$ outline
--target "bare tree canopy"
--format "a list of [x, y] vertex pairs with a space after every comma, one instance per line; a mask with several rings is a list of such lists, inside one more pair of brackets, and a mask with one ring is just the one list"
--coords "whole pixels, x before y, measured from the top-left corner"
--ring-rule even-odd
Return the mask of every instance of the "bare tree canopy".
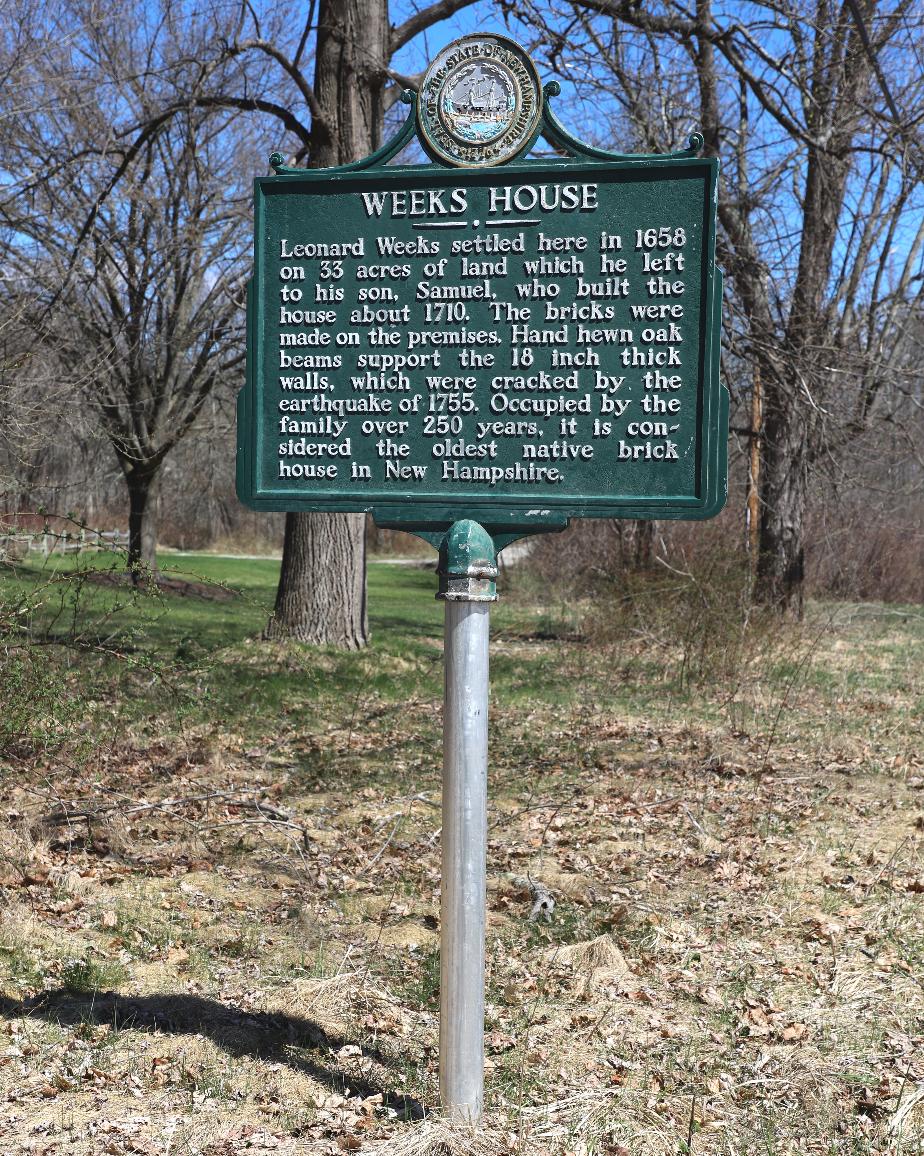
[[[811, 470], [823, 465], [837, 469], [846, 448], [863, 432], [876, 412], [888, 416], [918, 367], [912, 354], [914, 317], [921, 317], [924, 232], [924, 73], [921, 50], [924, 15], [911, 1], [827, 0], [720, 4], [701, 0], [691, 7], [668, 0], [571, 0], [551, 6], [524, 0], [514, 6], [519, 16], [538, 30], [533, 50], [572, 81], [589, 123], [615, 143], [645, 151], [675, 148], [691, 127], [702, 127], [708, 152], [722, 159], [719, 260], [729, 277], [729, 352], [763, 390], [761, 462], [758, 595], [779, 607], [801, 610], [804, 524]], [[599, 115], [616, 111], [615, 124]]]
[[211, 31], [167, 6], [149, 5], [131, 21], [122, 20], [117, 6], [75, 4], [45, 7], [17, 32], [29, 45], [6, 43], [10, 74], [3, 92], [4, 168], [13, 175], [0, 204], [3, 223], [17, 241], [8, 262], [32, 343], [48, 370], [74, 388], [74, 404], [88, 403], [98, 418], [123, 471], [130, 498], [130, 569], [156, 566], [153, 502], [158, 474], [167, 455], [193, 425], [212, 389], [242, 363], [242, 304], [249, 240], [246, 227], [248, 188], [241, 175], [241, 134], [228, 115], [187, 106], [137, 135], [154, 110], [176, 101], [177, 83], [190, 68], [196, 39], [207, 40]]
[[[278, 146], [299, 163], [322, 168], [349, 162], [373, 152], [381, 143], [385, 111], [405, 83], [415, 83], [390, 69], [393, 54], [426, 29], [474, 2], [470, 0], [438, 0], [396, 25], [390, 24], [387, 0], [320, 0], [295, 21], [287, 10], [242, 6], [233, 34], [202, 57], [201, 69], [190, 80], [185, 101], [194, 108], [243, 110], [275, 117], [283, 140]], [[265, 632], [270, 637], [288, 637], [352, 649], [366, 645], [369, 635], [366, 609], [364, 516], [360, 515], [292, 514], [287, 516], [282, 568], [275, 612]], [[180, 106], [179, 101], [152, 115], [150, 125]]]
[[[274, 149], [300, 164], [327, 166], [354, 160], [381, 144], [384, 118], [402, 88], [418, 83], [407, 55], [431, 28], [453, 35], [445, 21], [457, 14], [474, 24], [473, 0], [447, 0], [389, 11], [387, 0], [321, 0], [305, 6], [216, 0], [197, 8], [162, 0], [125, 15], [112, 1], [54, 0], [49, 5], [25, 4], [0, 30], [0, 140], [5, 178], [0, 197], [0, 226], [7, 245], [4, 336], [23, 391], [92, 413], [112, 448], [131, 496], [132, 566], [154, 564], [153, 498], [163, 464], [219, 387], [232, 397], [242, 377], [243, 282], [250, 261], [249, 179]], [[565, 86], [557, 112], [595, 143], [646, 153], [682, 147], [691, 128], [702, 128], [708, 150], [722, 159], [719, 259], [727, 278], [724, 368], [740, 409], [733, 428], [750, 450], [752, 478], [759, 479], [757, 593], [768, 604], [800, 611], [806, 528], [817, 478], [847, 489], [860, 453], [877, 454], [887, 427], [891, 453], [919, 453], [922, 409], [921, 340], [924, 333], [924, 13], [916, 0], [749, 0], [747, 4], [667, 0], [506, 0], [495, 12]], [[366, 643], [363, 519], [359, 516], [289, 515], [279, 596], [268, 634], [356, 648]], [[25, 413], [5, 384], [1, 398], [14, 429]], [[216, 454], [230, 458], [232, 447], [212, 439]]]

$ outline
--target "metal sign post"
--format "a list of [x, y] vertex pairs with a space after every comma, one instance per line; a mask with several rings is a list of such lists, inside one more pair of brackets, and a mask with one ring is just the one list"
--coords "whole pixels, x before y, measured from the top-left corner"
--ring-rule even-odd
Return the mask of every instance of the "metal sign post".
[[451, 1117], [473, 1123], [481, 1117], [484, 1085], [484, 988], [486, 911], [487, 773], [490, 603], [496, 599], [494, 546], [490, 535], [476, 522], [465, 520], [454, 523], [441, 546], [438, 599], [445, 600], [441, 916], [440, 1095], [443, 1110]]

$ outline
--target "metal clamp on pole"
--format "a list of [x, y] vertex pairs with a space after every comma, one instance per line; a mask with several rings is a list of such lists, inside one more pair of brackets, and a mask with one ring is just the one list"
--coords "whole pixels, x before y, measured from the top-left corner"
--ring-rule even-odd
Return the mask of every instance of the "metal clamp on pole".
[[497, 569], [494, 545], [491, 537], [479, 523], [466, 519], [454, 523], [440, 545], [438, 571], [439, 583], [437, 599], [449, 602], [492, 602], [497, 600], [496, 587]]
[[493, 541], [485, 529], [473, 520], [455, 522], [441, 543], [438, 598], [445, 601], [444, 670], [444, 755], [442, 811], [441, 986], [440, 1017], [440, 1097], [443, 1110], [452, 1117], [475, 1124], [482, 1115], [484, 1084], [484, 985], [486, 902], [488, 664], [490, 602], [496, 600], [496, 563]]

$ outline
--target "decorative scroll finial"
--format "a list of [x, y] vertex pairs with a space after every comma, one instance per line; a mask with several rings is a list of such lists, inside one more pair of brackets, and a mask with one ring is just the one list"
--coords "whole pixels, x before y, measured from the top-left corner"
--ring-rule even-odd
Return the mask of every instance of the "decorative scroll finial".
[[[417, 94], [410, 90], [403, 90], [400, 97], [401, 102], [410, 106], [411, 110], [401, 128], [377, 150], [363, 159], [343, 165], [327, 168], [326, 172], [333, 174], [359, 171], [384, 165], [400, 152], [415, 135], [416, 125], [416, 110]], [[303, 173], [306, 169], [287, 166], [281, 153], [273, 152], [268, 160], [277, 175], [289, 175]]]
[[[562, 125], [547, 102], [561, 94], [561, 85], [557, 80], [551, 80], [544, 85], [543, 92], [546, 99], [543, 109], [543, 121], [542, 134], [549, 142], [571, 154], [573, 159], [588, 159], [612, 161], [617, 160], [641, 160], [647, 154], [633, 154], [610, 151], [585, 143], [574, 136]], [[672, 159], [682, 159], [698, 155], [704, 144], [704, 136], [698, 132], [692, 132], [688, 139], [689, 144], [687, 149], [653, 156], [665, 156]]]

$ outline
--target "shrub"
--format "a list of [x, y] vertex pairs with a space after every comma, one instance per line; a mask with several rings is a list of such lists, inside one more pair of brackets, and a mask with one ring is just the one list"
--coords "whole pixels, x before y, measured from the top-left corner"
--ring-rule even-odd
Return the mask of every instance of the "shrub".
[[731, 518], [726, 517], [713, 523], [657, 524], [653, 533], [643, 523], [579, 522], [563, 534], [538, 539], [526, 563], [523, 584], [543, 591], [545, 599], [581, 601], [581, 631], [585, 638], [599, 644], [621, 643], [642, 651], [662, 666], [662, 674], [684, 687], [710, 680], [726, 684], [742, 678], [750, 664], [768, 659], [782, 635], [775, 615], [751, 605], [748, 555], [733, 542]]

